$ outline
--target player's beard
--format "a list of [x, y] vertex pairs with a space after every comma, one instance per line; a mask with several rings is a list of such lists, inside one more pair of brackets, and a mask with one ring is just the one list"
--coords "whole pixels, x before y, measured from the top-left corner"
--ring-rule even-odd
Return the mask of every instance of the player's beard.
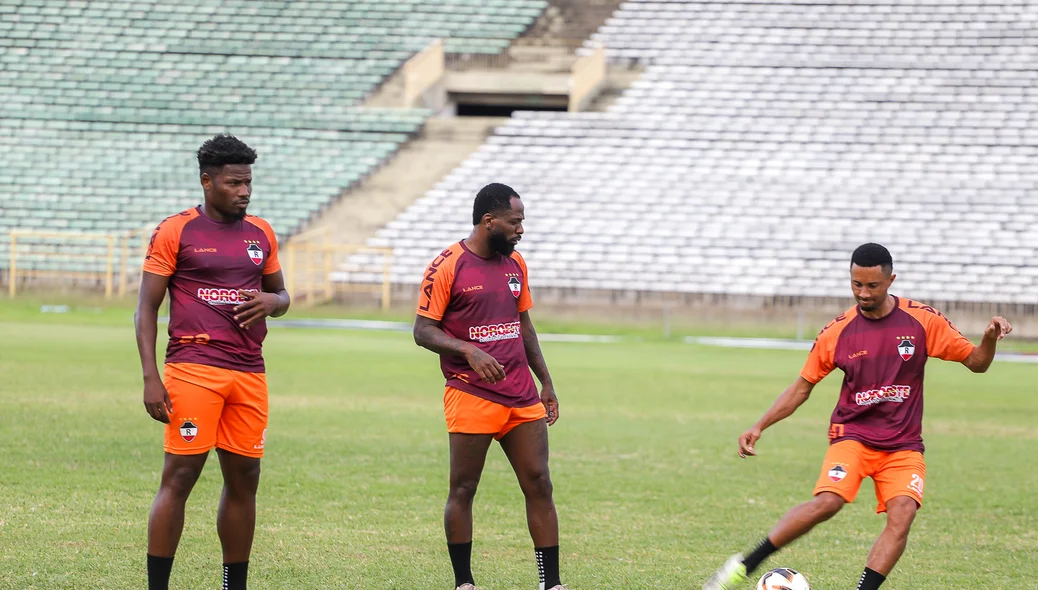
[[504, 233], [500, 231], [491, 231], [489, 238], [489, 244], [492, 250], [497, 253], [504, 256], [509, 256], [515, 251], [515, 244], [508, 240]]

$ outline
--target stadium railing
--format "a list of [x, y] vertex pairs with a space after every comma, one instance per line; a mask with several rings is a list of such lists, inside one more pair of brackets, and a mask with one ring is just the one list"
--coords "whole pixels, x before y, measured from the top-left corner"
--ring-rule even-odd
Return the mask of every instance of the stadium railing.
[[393, 249], [356, 244], [337, 243], [328, 228], [297, 235], [284, 245], [281, 257], [287, 289], [295, 302], [308, 306], [324, 303], [352, 294], [368, 294], [377, 296], [381, 309], [386, 312], [390, 309], [392, 298], [391, 266]]

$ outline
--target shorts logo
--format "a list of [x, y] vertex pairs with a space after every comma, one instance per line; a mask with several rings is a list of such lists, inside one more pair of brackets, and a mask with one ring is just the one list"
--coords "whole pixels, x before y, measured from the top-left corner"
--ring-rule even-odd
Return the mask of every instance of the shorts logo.
[[828, 476], [831, 481], [835, 482], [839, 482], [843, 480], [847, 475], [847, 471], [840, 465], [834, 465], [828, 472]]
[[184, 441], [190, 443], [195, 439], [198, 433], [198, 428], [192, 421], [186, 421], [180, 426], [179, 431]]
[[519, 279], [515, 277], [511, 277], [508, 281], [508, 286], [514, 297], [518, 298], [521, 293], [521, 283]]
[[483, 326], [475, 326], [469, 328], [469, 336], [470, 340], [476, 341], [484, 343], [510, 339], [518, 339], [521, 335], [521, 326], [520, 322], [507, 323]]
[[254, 445], [254, 450], [260, 450], [264, 449], [266, 433], [267, 429], [265, 428], [262, 433], [261, 438], [261, 439], [258, 445]]
[[923, 494], [924, 481], [922, 477], [915, 473], [911, 474], [911, 481], [906, 487], [910, 490], [915, 492], [921, 497]]
[[[211, 305], [230, 305], [244, 302], [245, 300], [240, 294], [238, 289], [208, 288], [199, 288], [197, 292], [197, 297]], [[253, 292], [259, 292], [255, 289], [242, 289], [242, 291]]]
[[903, 361], [907, 361], [913, 357], [915, 350], [915, 346], [909, 337], [899, 338], [898, 351]]
[[248, 245], [246, 249], [248, 255], [254, 264], [258, 265], [262, 264], [264, 258], [264, 254], [262, 250], [258, 244], [253, 242]]

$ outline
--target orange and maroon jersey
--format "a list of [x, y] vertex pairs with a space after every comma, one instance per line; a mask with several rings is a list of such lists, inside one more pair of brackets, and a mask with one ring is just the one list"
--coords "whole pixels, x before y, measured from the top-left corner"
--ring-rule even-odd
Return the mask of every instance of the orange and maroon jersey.
[[481, 380], [462, 356], [440, 355], [440, 364], [448, 385], [490, 401], [510, 407], [526, 407], [539, 402], [538, 392], [530, 371], [523, 341], [519, 314], [532, 308], [526, 263], [516, 251], [509, 257], [496, 254], [490, 258], [483, 258], [470, 251], [461, 241], [444, 250], [431, 264], [425, 274], [419, 297], [417, 314], [440, 322], [441, 328], [452, 337], [472, 343], [495, 358], [504, 368], [506, 379], [494, 384]]
[[912, 450], [923, 452], [922, 427], [924, 366], [929, 357], [960, 362], [967, 358], [974, 347], [951, 323], [945, 316], [931, 306], [895, 297], [896, 306], [891, 313], [880, 319], [871, 319], [861, 315], [855, 306], [821, 329], [800, 376], [815, 384], [837, 367], [845, 374], [837, 406], [832, 414], [829, 438], [834, 443], [848, 438], [882, 451]]
[[262, 276], [280, 271], [275, 234], [266, 221], [254, 216], [247, 216], [242, 220], [225, 223], [214, 221], [203, 214], [199, 206], [167, 218], [158, 225], [151, 238], [143, 268], [146, 272], [169, 277], [170, 313], [166, 363], [195, 363], [246, 372], [264, 372], [261, 346], [267, 332], [265, 320], [255, 323], [247, 330], [242, 330], [234, 319], [234, 307], [242, 302], [238, 289], [258, 291], [262, 290]]

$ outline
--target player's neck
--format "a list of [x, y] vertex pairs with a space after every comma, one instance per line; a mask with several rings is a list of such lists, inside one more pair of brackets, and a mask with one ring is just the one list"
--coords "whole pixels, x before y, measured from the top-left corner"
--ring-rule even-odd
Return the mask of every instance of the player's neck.
[[202, 202], [201, 210], [204, 215], [211, 220], [220, 223], [230, 223], [236, 220], [229, 217], [219, 212], [214, 208], [210, 206], [208, 202]]
[[474, 254], [482, 258], [487, 259], [491, 258], [495, 254], [487, 240], [483, 239], [474, 231], [470, 236], [463, 241], [464, 244], [467, 249]]
[[896, 305], [896, 301], [894, 297], [888, 294], [882, 305], [875, 310], [869, 311], [864, 310], [859, 307], [859, 313], [866, 318], [876, 320], [881, 319], [892, 313]]

